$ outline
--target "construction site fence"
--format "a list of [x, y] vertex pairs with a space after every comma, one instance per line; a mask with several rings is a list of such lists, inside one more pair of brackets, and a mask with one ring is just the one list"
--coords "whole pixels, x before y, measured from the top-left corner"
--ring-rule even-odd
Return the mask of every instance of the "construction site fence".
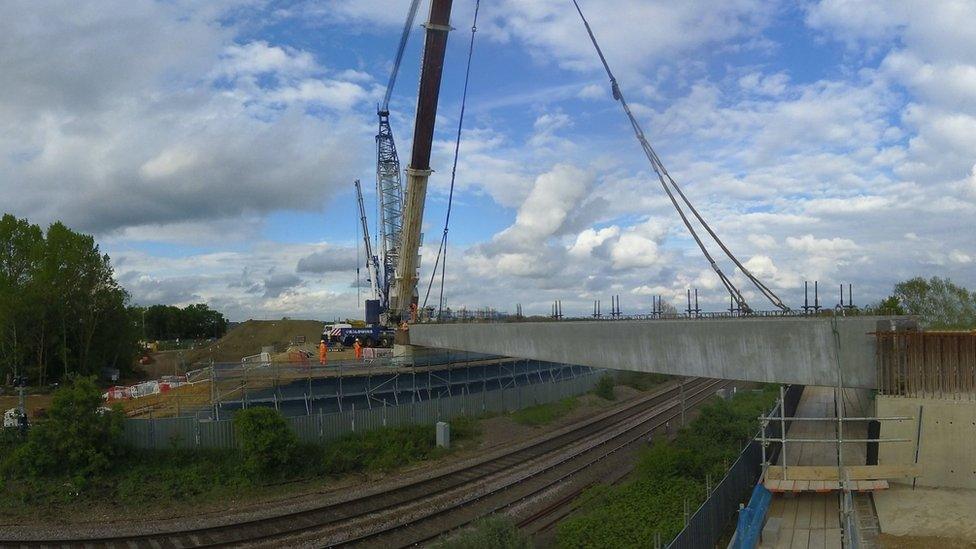
[[366, 357], [359, 359], [337, 359], [329, 358], [325, 364], [320, 364], [317, 357], [305, 356], [296, 352], [293, 358], [286, 360], [275, 360], [262, 358], [271, 355], [263, 354], [255, 355], [239, 362], [202, 362], [194, 364], [186, 373], [187, 380], [191, 382], [207, 380], [213, 377], [218, 379], [242, 377], [252, 372], [265, 375], [294, 374], [301, 376], [312, 374], [332, 372], [336, 373], [347, 372], [351, 373], [367, 369], [406, 367], [420, 368], [450, 365], [458, 367], [474, 362], [504, 358], [496, 355], [461, 351], [445, 351], [412, 357], [408, 359], [383, 356], [374, 358]]
[[[510, 412], [533, 406], [557, 401], [590, 391], [600, 379], [603, 370], [584, 368], [579, 376], [552, 382], [538, 383], [470, 394], [464, 393], [451, 396], [439, 396], [426, 400], [394, 404], [384, 402], [366, 409], [351, 408], [337, 413], [323, 413], [285, 418], [288, 424], [302, 442], [319, 444], [328, 442], [349, 433], [413, 424], [433, 424], [439, 421], [448, 421], [457, 417]], [[191, 418], [130, 419], [124, 421], [124, 441], [131, 447], [143, 449], [232, 449], [238, 446], [233, 420], [211, 420]]]
[[976, 400], [976, 331], [960, 332], [907, 330], [903, 331], [880, 332], [876, 334], [878, 385], [880, 394], [911, 397]]
[[[759, 441], [753, 440], [745, 446], [722, 480], [713, 487], [705, 500], [697, 510], [688, 520], [683, 529], [666, 547], [677, 549], [696, 549], [704, 547], [714, 547], [727, 531], [731, 520], [735, 517], [740, 505], [747, 502], [761, 474], [763, 451]], [[792, 385], [786, 389], [784, 396], [786, 417], [794, 416], [803, 391], [802, 385]], [[781, 437], [781, 422], [770, 422], [765, 431], [767, 437]], [[775, 462], [779, 449], [775, 447], [768, 447], [766, 455], [768, 461]], [[771, 417], [780, 416], [780, 402], [767, 414]], [[790, 422], [786, 421], [786, 428], [788, 431]]]

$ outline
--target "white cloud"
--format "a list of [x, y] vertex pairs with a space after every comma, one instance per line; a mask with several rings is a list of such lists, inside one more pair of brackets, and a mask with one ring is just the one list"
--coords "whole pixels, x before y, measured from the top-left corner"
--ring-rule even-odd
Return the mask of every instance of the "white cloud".
[[341, 111], [346, 111], [372, 96], [368, 91], [356, 83], [341, 81], [324, 81], [317, 79], [309, 79], [297, 83], [293, 86], [280, 89], [268, 94], [267, 99], [270, 102], [292, 103], [296, 102], [307, 103], [317, 103], [329, 108]]
[[810, 26], [828, 33], [851, 44], [865, 43], [870, 50], [893, 44], [898, 39], [909, 48], [930, 59], [938, 58], [971, 62], [976, 61], [976, 37], [971, 31], [971, 23], [976, 17], [976, 5], [966, 0], [945, 0], [938, 2], [930, 2], [923, 0], [823, 0], [809, 5], [807, 19]]
[[746, 91], [762, 95], [773, 96], [779, 96], [786, 92], [789, 84], [789, 76], [783, 72], [772, 74], [764, 74], [757, 72], [753, 72], [739, 78], [738, 83], [740, 87]]
[[595, 100], [605, 99], [608, 94], [606, 86], [601, 86], [597, 84], [589, 84], [581, 88], [577, 96], [582, 99]]
[[[649, 67], [654, 61], [692, 51], [709, 44], [720, 44], [736, 39], [758, 35], [771, 17], [772, 8], [766, 3], [748, 0], [718, 3], [697, 0], [679, 3], [635, 0], [608, 0], [599, 5], [582, 3], [582, 8], [611, 64], [630, 75]], [[486, 6], [485, 22], [482, 26], [488, 36], [498, 41], [517, 40], [526, 44], [530, 52], [541, 60], [558, 60], [562, 66], [575, 70], [595, 69], [599, 64], [577, 13], [558, 0], [542, 0], [531, 2], [506, 0], [495, 6]]]
[[614, 239], [619, 237], [620, 233], [620, 229], [617, 225], [598, 229], [589, 228], [579, 233], [575, 241], [568, 251], [571, 255], [579, 257], [589, 257], [595, 249], [601, 246], [609, 239]]
[[976, 112], [976, 65], [949, 61], [950, 62], [925, 63], [915, 53], [908, 51], [895, 51], [886, 56], [881, 66], [882, 72], [890, 78], [911, 88], [920, 98], [950, 109]]
[[858, 250], [859, 246], [851, 240], [842, 238], [824, 239], [819, 239], [810, 234], [798, 238], [787, 237], [786, 242], [789, 247], [795, 250], [814, 255], [829, 255], [852, 252]]
[[613, 269], [620, 270], [654, 267], [660, 264], [662, 257], [658, 247], [667, 233], [666, 225], [655, 219], [650, 219], [642, 223], [624, 228], [615, 225], [599, 229], [589, 228], [579, 233], [574, 242], [568, 249], [570, 255], [578, 259], [599, 258], [609, 258]]
[[970, 176], [966, 179], [964, 183], [964, 187], [972, 198], [976, 199], [976, 164], [974, 164], [971, 171]]
[[565, 224], [570, 214], [577, 206], [593, 183], [593, 176], [576, 167], [564, 164], [555, 166], [549, 171], [537, 177], [530, 193], [519, 209], [514, 224], [496, 236], [496, 240], [504, 245], [511, 245], [521, 248], [529, 248], [545, 243], [547, 239], [558, 234]]
[[533, 147], [540, 147], [558, 145], [564, 141], [557, 137], [556, 133], [562, 130], [569, 128], [573, 125], [572, 119], [564, 113], [560, 112], [546, 113], [537, 117], [533, 125], [534, 133], [529, 139], [528, 144]]
[[969, 254], [959, 250], [953, 250], [949, 255], [949, 259], [955, 263], [964, 264], [972, 263], [974, 261], [973, 256], [969, 255]]
[[844, 214], [861, 213], [875, 211], [881, 211], [893, 207], [894, 202], [891, 198], [879, 196], [856, 196], [852, 197], [814, 199], [806, 201], [805, 206], [806, 211], [815, 214]]
[[[189, 222], [210, 222], [285, 209], [318, 209], [337, 186], [353, 178], [354, 165], [372, 157], [370, 131], [349, 117], [352, 107], [371, 105], [371, 93], [359, 84], [327, 77], [310, 53], [261, 41], [234, 43], [233, 29], [221, 27], [216, 20], [225, 12], [215, 9], [188, 9], [178, 3], [104, 1], [100, 5], [68, 10], [52, 4], [13, 2], [0, 20], [0, 51], [18, 55], [0, 55], [0, 69], [9, 83], [0, 89], [0, 190], [7, 210], [43, 224], [58, 218], [74, 227], [103, 234], [144, 225], [158, 227]], [[313, 102], [324, 109], [316, 116], [305, 115], [303, 104]]]
[[231, 45], [225, 48], [220, 57], [220, 61], [216, 70], [217, 74], [230, 78], [236, 78], [246, 75], [255, 75], [271, 73], [289, 77], [297, 77], [321, 70], [314, 58], [310, 53], [287, 47], [273, 46], [265, 41], [260, 40], [240, 45]]
[[613, 266], [618, 269], [623, 269], [639, 267], [652, 267], [660, 260], [657, 243], [653, 240], [636, 232], [626, 232], [621, 234], [612, 247], [610, 255], [613, 262]]
[[197, 160], [197, 156], [196, 152], [179, 145], [174, 146], [161, 152], [156, 156], [146, 162], [139, 168], [139, 172], [144, 178], [151, 179], [157, 179], [171, 176], [187, 168], [190, 168], [196, 164]]
[[777, 243], [775, 238], [773, 236], [766, 234], [750, 234], [748, 237], [749, 242], [761, 249], [767, 249], [775, 247]]

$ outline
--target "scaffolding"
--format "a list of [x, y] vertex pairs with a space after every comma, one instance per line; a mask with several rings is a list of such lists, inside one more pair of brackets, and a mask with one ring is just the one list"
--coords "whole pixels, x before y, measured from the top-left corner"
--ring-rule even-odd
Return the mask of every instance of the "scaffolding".
[[419, 402], [462, 395], [472, 397], [477, 394], [541, 384], [554, 384], [575, 379], [593, 372], [593, 368], [520, 359], [464, 355], [452, 355], [451, 360], [424, 366], [398, 367], [383, 360], [376, 364], [340, 362], [332, 365], [282, 363], [272, 362], [258, 365], [216, 364], [210, 369], [212, 378], [212, 396], [209, 404], [210, 416], [215, 419], [225, 419], [236, 410], [256, 406], [272, 407], [290, 416], [350, 411], [354, 407], [362, 409]]

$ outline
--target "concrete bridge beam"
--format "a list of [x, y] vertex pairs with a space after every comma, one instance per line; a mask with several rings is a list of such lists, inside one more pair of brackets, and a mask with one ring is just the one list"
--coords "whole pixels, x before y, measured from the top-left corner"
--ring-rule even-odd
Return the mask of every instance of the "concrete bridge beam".
[[839, 346], [835, 341], [832, 319], [828, 317], [769, 317], [718, 319], [635, 320], [430, 324], [417, 324], [410, 327], [412, 345], [483, 353], [612, 369], [749, 381], [827, 386], [836, 386], [838, 377], [838, 357], [845, 387], [876, 388], [875, 332], [891, 330], [913, 320], [905, 317], [852, 316], [836, 318]]

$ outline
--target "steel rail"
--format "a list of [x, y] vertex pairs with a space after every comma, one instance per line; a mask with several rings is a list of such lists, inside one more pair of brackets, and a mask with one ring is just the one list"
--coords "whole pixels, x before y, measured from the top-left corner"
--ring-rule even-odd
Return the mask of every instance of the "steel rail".
[[[398, 524], [334, 544], [338, 546], [358, 546], [407, 547], [423, 544], [443, 535], [467, 526], [476, 520], [522, 502], [583, 471], [592, 465], [612, 455], [646, 436], [680, 414], [680, 403], [672, 400], [658, 407], [663, 409], [624, 430], [577, 453], [561, 458], [526, 476], [470, 498], [455, 505], [438, 510], [404, 524]], [[444, 527], [445, 517], [461, 512], [489, 498], [519, 487], [567, 464], [571, 466], [570, 471], [560, 474], [556, 478], [544, 479], [541, 486], [531, 487], [529, 493], [493, 506], [489, 510], [478, 513], [474, 516]], [[706, 380], [691, 393], [690, 400], [694, 406], [711, 397], [714, 389], [732, 382], [725, 380]], [[409, 535], [411, 530], [436, 521], [434, 528], [419, 535]], [[600, 452], [600, 448], [622, 438], [625, 442], [614, 444], [611, 449]], [[577, 461], [583, 459], [583, 465], [573, 465]], [[585, 456], [594, 453], [598, 454], [590, 459]], [[647, 427], [648, 422], [653, 422], [653, 426]]]

